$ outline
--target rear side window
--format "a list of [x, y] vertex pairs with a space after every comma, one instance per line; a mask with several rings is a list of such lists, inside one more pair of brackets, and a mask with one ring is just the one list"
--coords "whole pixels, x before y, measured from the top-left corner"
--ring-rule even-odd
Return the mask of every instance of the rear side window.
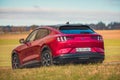
[[64, 33], [65, 34], [91, 34], [95, 33], [92, 29], [87, 26], [73, 26], [67, 25], [69, 26], [62, 26], [59, 28], [60, 32]]

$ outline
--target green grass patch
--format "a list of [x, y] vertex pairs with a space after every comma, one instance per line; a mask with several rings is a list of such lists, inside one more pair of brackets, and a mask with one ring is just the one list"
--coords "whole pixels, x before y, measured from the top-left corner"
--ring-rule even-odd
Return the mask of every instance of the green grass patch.
[[0, 39], [0, 66], [9, 66], [10, 68], [11, 64], [11, 53], [14, 48], [18, 45], [19, 45], [19, 43], [17, 39]]
[[0, 39], [0, 46], [4, 45], [8, 46], [6, 45], [12, 45], [19, 44], [19, 40], [17, 39]]
[[14, 47], [15, 49], [16, 45], [3, 45], [1, 46], [0, 47], [0, 66], [11, 66], [11, 53]]
[[120, 39], [105, 39], [104, 42], [105, 46], [119, 46], [120, 48]]
[[120, 61], [120, 54], [119, 49], [120, 51], [120, 39], [106, 39], [108, 40], [104, 40], [105, 52], [105, 62], [118, 61]]

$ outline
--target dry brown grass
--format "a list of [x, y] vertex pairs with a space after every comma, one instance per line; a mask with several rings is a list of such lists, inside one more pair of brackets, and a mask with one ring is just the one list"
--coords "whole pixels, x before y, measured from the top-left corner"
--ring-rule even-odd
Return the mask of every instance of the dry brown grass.
[[120, 39], [120, 30], [96, 30], [96, 32], [102, 35], [104, 39]]
[[118, 65], [116, 64], [112, 65], [96, 64], [97, 65], [91, 64], [87, 64], [89, 65], [70, 65], [58, 66], [42, 67], [38, 68], [26, 69], [22, 69], [12, 70], [8, 68], [9, 69], [0, 69], [0, 80], [120, 80], [120, 76], [119, 78], [120, 72], [120, 67], [119, 69], [120, 65], [118, 63]]

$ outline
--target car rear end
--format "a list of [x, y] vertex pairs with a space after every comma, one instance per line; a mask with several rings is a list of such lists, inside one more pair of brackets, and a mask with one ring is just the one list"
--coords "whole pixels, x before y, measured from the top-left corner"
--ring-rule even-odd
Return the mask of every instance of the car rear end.
[[103, 62], [104, 58], [104, 44], [102, 36], [93, 31], [91, 28], [85, 25], [64, 25], [59, 27], [59, 32], [60, 30], [61, 34], [57, 35], [55, 43], [55, 51], [53, 59], [54, 64], [55, 63], [66, 63], [73, 62], [71, 63], [87, 62]]

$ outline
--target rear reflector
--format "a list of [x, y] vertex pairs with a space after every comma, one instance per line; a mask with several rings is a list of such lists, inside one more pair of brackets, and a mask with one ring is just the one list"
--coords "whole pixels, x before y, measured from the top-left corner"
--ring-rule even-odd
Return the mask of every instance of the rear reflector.
[[70, 53], [68, 52], [72, 49], [70, 48], [65, 48], [64, 49], [60, 49], [60, 50], [56, 52], [58, 53], [65, 54], [66, 53]]

